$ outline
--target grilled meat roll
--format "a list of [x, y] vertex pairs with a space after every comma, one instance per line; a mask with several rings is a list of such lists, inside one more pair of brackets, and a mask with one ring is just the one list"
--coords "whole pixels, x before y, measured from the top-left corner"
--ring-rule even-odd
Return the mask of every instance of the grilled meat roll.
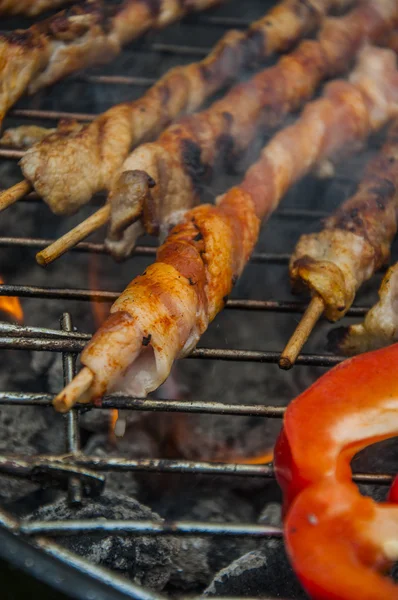
[[[229, 31], [204, 60], [185, 66], [176, 67], [169, 71], [140, 99], [114, 106], [92, 122], [68, 137], [61, 131], [52, 135], [28, 151], [21, 162], [23, 174], [53, 211], [58, 214], [72, 213], [88, 202], [94, 193], [111, 187], [115, 176], [132, 147], [156, 137], [162, 129], [181, 114], [194, 112], [214, 93], [233, 81], [245, 70], [274, 52], [288, 49], [304, 35], [316, 28], [330, 8], [346, 6], [351, 0], [313, 0], [304, 3], [300, 0], [286, 0], [275, 7], [246, 31]], [[357, 25], [351, 21], [355, 37], [358, 27], [363, 29], [363, 38], [374, 35], [379, 29], [388, 28], [396, 18], [395, 1], [382, 0], [380, 9], [376, 9], [374, 13], [365, 7], [357, 15]]]
[[150, 0], [126, 0], [118, 6], [108, 4], [103, 0], [86, 0], [83, 4], [70, 7], [43, 21], [35, 24], [26, 30], [18, 30], [0, 35], [0, 124], [8, 110], [21, 96], [27, 90], [31, 94], [43, 87], [50, 85], [73, 72], [95, 64], [108, 62], [117, 55], [124, 44], [139, 37], [150, 29], [163, 27], [181, 18], [189, 12], [196, 10], [202, 10], [219, 4], [225, 0], [162, 0], [158, 3]]
[[[113, 256], [119, 260], [129, 255], [144, 227], [148, 233], [165, 235], [173, 223], [178, 221], [180, 213], [198, 202], [200, 197], [200, 183], [211, 171], [217, 161], [239, 155], [248, 147], [260, 130], [270, 129], [283, 120], [287, 113], [295, 110], [304, 102], [310, 98], [322, 80], [345, 70], [363, 43], [364, 37], [380, 35], [398, 15], [398, 3], [377, 1], [363, 4], [341, 19], [326, 19], [316, 41], [305, 40], [290, 54], [281, 58], [276, 66], [265, 70], [248, 81], [233, 88], [228, 94], [205, 111], [185, 118], [165, 130], [156, 142], [140, 146], [129, 155], [122, 167], [121, 180], [116, 182], [110, 194], [112, 213], [106, 244]], [[141, 222], [130, 225], [136, 218], [139, 202], [143, 211]], [[147, 178], [143, 182], [143, 172]]]
[[61, 7], [63, 5], [68, 4], [73, 2], [73, 0], [0, 0], [0, 15], [21, 15], [29, 17], [33, 17], [45, 11]]
[[14, 128], [8, 128], [0, 139], [0, 146], [4, 146], [9, 148], [22, 149], [27, 149], [31, 147], [36, 143], [41, 142], [48, 134], [56, 132], [55, 128], [51, 129], [33, 125], [24, 125]]
[[304, 287], [321, 296], [325, 305], [325, 314], [330, 320], [335, 321], [344, 316], [353, 303], [357, 289], [389, 260], [391, 244], [397, 230], [398, 186], [398, 120], [390, 128], [387, 141], [376, 157], [369, 162], [364, 175], [355, 194], [340, 206], [335, 213], [325, 221], [323, 230], [319, 233], [302, 235], [290, 260], [290, 274], [293, 286], [297, 288]]
[[398, 341], [398, 264], [394, 264], [387, 272], [382, 282], [379, 292], [379, 300], [369, 311], [366, 315], [363, 323], [356, 324], [349, 327], [340, 327], [331, 331], [328, 336], [330, 349], [349, 356], [377, 349], [388, 345]]
[[142, 397], [156, 388], [167, 378], [174, 359], [189, 354], [210, 322], [223, 307], [234, 284], [244, 268], [257, 240], [260, 220], [269, 216], [277, 206], [287, 189], [321, 160], [332, 157], [343, 149], [361, 143], [370, 132], [380, 127], [391, 117], [398, 114], [398, 77], [395, 54], [388, 50], [368, 48], [361, 53], [359, 64], [348, 81], [336, 81], [328, 84], [322, 98], [309, 104], [297, 122], [278, 133], [264, 149], [258, 162], [250, 168], [243, 182], [216, 200], [216, 206], [203, 205], [186, 212], [181, 221], [171, 232], [163, 245], [159, 248], [156, 262], [130, 284], [111, 308], [111, 314], [80, 355], [84, 368], [76, 377], [55, 399], [55, 408], [65, 412], [78, 400], [89, 402], [97, 399], [107, 392], [120, 390]]

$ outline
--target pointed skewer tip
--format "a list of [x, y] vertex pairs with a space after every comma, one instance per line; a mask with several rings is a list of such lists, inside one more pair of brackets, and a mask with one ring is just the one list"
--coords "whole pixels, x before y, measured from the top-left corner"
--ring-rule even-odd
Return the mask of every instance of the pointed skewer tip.
[[40, 266], [45, 267], [47, 266], [46, 256], [44, 252], [42, 251], [41, 251], [36, 254], [36, 261]]
[[83, 402], [88, 401], [87, 394], [89, 391], [94, 379], [94, 374], [89, 368], [84, 367], [60, 393], [53, 399], [53, 405], [56, 411], [63, 413], [67, 412], [79, 401]]
[[[287, 357], [282, 355], [279, 360], [279, 367], [284, 370], [290, 370], [293, 366], [294, 363], [291, 362], [290, 358]], [[286, 352], [286, 349], [283, 351]]]
[[36, 260], [40, 266], [44, 267], [50, 264], [87, 237], [89, 235], [104, 225], [109, 221], [111, 209], [109, 204], [106, 204], [89, 217], [41, 251], [37, 253]]
[[300, 322], [280, 356], [279, 363], [279, 368], [286, 370], [291, 369], [294, 365], [299, 354], [317, 322], [324, 311], [325, 307], [324, 301], [319, 295], [315, 295], [312, 299], [303, 316]]

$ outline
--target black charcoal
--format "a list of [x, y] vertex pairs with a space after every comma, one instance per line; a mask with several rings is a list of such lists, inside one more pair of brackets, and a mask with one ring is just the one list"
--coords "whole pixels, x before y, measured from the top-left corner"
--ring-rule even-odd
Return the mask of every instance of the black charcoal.
[[[180, 542], [177, 538], [153, 536], [109, 536], [101, 537], [90, 535], [66, 536], [57, 537], [57, 541], [68, 549], [96, 564], [110, 568], [139, 584], [155, 589], [162, 589], [168, 582], [173, 569], [173, 562], [180, 552]], [[29, 516], [28, 520], [51, 520], [88, 519], [147, 520], [160, 521], [159, 515], [137, 501], [122, 495], [111, 492], [105, 492], [100, 498], [87, 500], [80, 508], [70, 508], [64, 498], [52, 504], [45, 505]]]

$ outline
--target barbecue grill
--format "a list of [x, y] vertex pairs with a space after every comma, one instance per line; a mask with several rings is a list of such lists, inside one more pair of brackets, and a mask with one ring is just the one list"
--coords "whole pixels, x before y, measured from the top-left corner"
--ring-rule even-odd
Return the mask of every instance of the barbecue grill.
[[[133, 598], [150, 600], [165, 597], [158, 593], [138, 586], [64, 549], [56, 540], [56, 536], [88, 534], [130, 536], [190, 536], [194, 535], [245, 538], [282, 537], [280, 528], [258, 524], [181, 521], [87, 520], [51, 521], [15, 519], [0, 507], [0, 556], [56, 588], [79, 598]], [[162, 56], [162, 69], [206, 55], [208, 48], [196, 43], [198, 36], [192, 36], [193, 31], [208, 31], [212, 43], [229, 27], [245, 27], [264, 11], [264, 2], [253, 0], [243, 3], [232, 1], [211, 14], [193, 16], [167, 31], [134, 45], [134, 51], [147, 56], [145, 74], [137, 61], [129, 61], [132, 50], [128, 48], [117, 61], [127, 75], [114, 75], [118, 68], [114, 64], [99, 71], [73, 77], [59, 85], [63, 91], [72, 85], [87, 86], [88, 94], [70, 110], [65, 110], [58, 88], [28, 100], [24, 99], [10, 114], [8, 122], [13, 125], [24, 122], [52, 124], [65, 117], [91, 121], [95, 115], [86, 111], [99, 85], [110, 89], [107, 102], [111, 104], [120, 99], [116, 93], [129, 97], [134, 89], [138, 93], [156, 81], [159, 74], [158, 56]], [[70, 503], [78, 506], [83, 496], [94, 497], [102, 492], [107, 471], [180, 473], [195, 477], [201, 475], [272, 479], [274, 475], [272, 466], [215, 463], [202, 461], [145, 458], [135, 459], [89, 456], [82, 453], [79, 432], [79, 415], [88, 408], [82, 405], [77, 407], [66, 416], [65, 455], [42, 455], [0, 456], [0, 473], [11, 477], [28, 479], [41, 484], [56, 484], [64, 489]], [[61, 329], [0, 323], [0, 349], [5, 350], [43, 351], [62, 354], [64, 384], [73, 378], [76, 358], [91, 334], [73, 328], [71, 313], [65, 312], [70, 301], [113, 302], [119, 295], [113, 291], [7, 283], [0, 286], [0, 295], [58, 301]], [[227, 399], [229, 385], [225, 381], [226, 397], [217, 401], [149, 398], [145, 400], [111, 395], [104, 399], [101, 408], [170, 413], [221, 414], [236, 418], [243, 416], [282, 419], [284, 407], [269, 404], [266, 397], [261, 404], [230, 403]], [[295, 316], [304, 312], [307, 302], [272, 299], [235, 298], [228, 301], [226, 308], [242, 320], [251, 313], [272, 314], [283, 313], [290, 316], [291, 330], [286, 330], [285, 342], [293, 328]], [[227, 361], [277, 364], [282, 346], [269, 350], [199, 347], [188, 357], [205, 361]], [[315, 208], [281, 208], [273, 218], [277, 225], [288, 222], [294, 223], [299, 236], [301, 224], [325, 216], [331, 209], [323, 210], [322, 202]], [[37, 406], [51, 411], [52, 394], [10, 391], [0, 391], [0, 406]], [[0, 246], [32, 258], [29, 251], [42, 249], [53, 240], [36, 237], [2, 236]], [[260, 250], [254, 253], [251, 262], [261, 273], [271, 265], [281, 265], [287, 273], [288, 253]], [[327, 368], [339, 363], [343, 357], [316, 352], [299, 355], [296, 370], [303, 366]], [[357, 483], [385, 486], [392, 482], [392, 474], [367, 472], [354, 474]], [[83, 242], [72, 250], [74, 256], [107, 254], [102, 243]], [[152, 259], [157, 248], [149, 244], [137, 246], [131, 265], [137, 257]], [[19, 159], [23, 152], [0, 148], [0, 158], [7, 162]], [[362, 317], [369, 307], [355, 305], [348, 313], [349, 317]], [[41, 200], [32, 194], [23, 201], [23, 207]], [[348, 176], [348, 185], [353, 185], [353, 179]]]

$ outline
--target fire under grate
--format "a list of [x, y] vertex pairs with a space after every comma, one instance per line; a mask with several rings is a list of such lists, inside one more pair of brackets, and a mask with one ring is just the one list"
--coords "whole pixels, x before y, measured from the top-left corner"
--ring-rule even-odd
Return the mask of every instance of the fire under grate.
[[[0, 525], [3, 530], [31, 543], [37, 549], [90, 578], [90, 583], [102, 585], [94, 594], [88, 587], [87, 598], [126, 597], [153, 600], [164, 598], [161, 594], [138, 586], [101, 567], [96, 566], [66, 550], [54, 540], [57, 536], [91, 534], [129, 536], [190, 536], [194, 535], [227, 537], [280, 538], [282, 534], [280, 527], [243, 523], [219, 523], [199, 521], [73, 520], [64, 521], [18, 520], [0, 508]], [[0, 474], [47, 484], [55, 482], [67, 491], [69, 503], [79, 505], [83, 496], [96, 497], [103, 489], [106, 472], [183, 473], [191, 476], [200, 475], [274, 479], [273, 466], [251, 465], [168, 459], [130, 459], [114, 457], [105, 458], [83, 454], [80, 441], [79, 422], [81, 413], [88, 410], [86, 405], [79, 405], [66, 416], [65, 453], [53, 455], [0, 456]], [[117, 299], [118, 293], [106, 290], [89, 290], [72, 287], [55, 288], [16, 284], [1, 284], [0, 296], [56, 300], [60, 302], [60, 329], [0, 323], [0, 349], [5, 350], [20, 350], [62, 353], [64, 383], [69, 382], [74, 375], [77, 356], [91, 335], [73, 328], [71, 315], [63, 311], [66, 301], [79, 301], [109, 303]], [[282, 419], [284, 411], [283, 406], [174, 399], [141, 399], [111, 395], [105, 397], [100, 408], [150, 412], [187, 413], [257, 417], [268, 419]], [[277, 364], [282, 347], [266, 351], [244, 349], [198, 347], [189, 358], [211, 361], [228, 361]], [[307, 305], [305, 301], [262, 300], [238, 298], [227, 301], [226, 310], [236, 311], [240, 318], [248, 313], [283, 313], [294, 316], [303, 313]], [[29, 108], [17, 108], [10, 112], [11, 123], [44, 121], [50, 123], [66, 117], [84, 121], [92, 120], [96, 115], [82, 112]], [[131, 74], [125, 76], [93, 74], [84, 74], [69, 79], [90, 85], [121, 86], [145, 88], [153, 84], [157, 79]], [[183, 56], [191, 60], [206, 55], [210, 48], [169, 43], [145, 42], [140, 50], [160, 55], [171, 55], [177, 64]], [[0, 395], [0, 406], [29, 406], [50, 407], [54, 395], [45, 393], [13, 392], [2, 391]], [[227, 29], [231, 27], [246, 27], [251, 20], [227, 14], [227, 6], [213, 14], [191, 17], [188, 22]], [[42, 249], [53, 240], [41, 238], [2, 236], [0, 240], [0, 248], [22, 251]], [[344, 358], [324, 353], [302, 353], [298, 359], [296, 368], [304, 366], [329, 368], [337, 364]], [[270, 265], [283, 265], [286, 271], [290, 253], [257, 251], [250, 262], [262, 270]], [[307, 219], [320, 219], [330, 212], [317, 209], [283, 208], [278, 211], [278, 218], [300, 222]], [[388, 486], [394, 477], [390, 473], [358, 472], [353, 476], [356, 483]], [[73, 249], [73, 253], [100, 255], [107, 253], [102, 243], [83, 242]], [[153, 258], [157, 249], [152, 246], [141, 245], [135, 249], [135, 256]], [[19, 160], [23, 152], [0, 148], [0, 159]], [[348, 317], [362, 317], [370, 306], [353, 306]], [[251, 3], [259, 16], [264, 10], [263, 3], [247, 2], [248, 8]], [[21, 202], [29, 204], [41, 201], [35, 194], [31, 194]], [[14, 553], [12, 537], [7, 537], [5, 547], [9, 548], [9, 555]], [[61, 579], [51, 583], [62, 588]]]

